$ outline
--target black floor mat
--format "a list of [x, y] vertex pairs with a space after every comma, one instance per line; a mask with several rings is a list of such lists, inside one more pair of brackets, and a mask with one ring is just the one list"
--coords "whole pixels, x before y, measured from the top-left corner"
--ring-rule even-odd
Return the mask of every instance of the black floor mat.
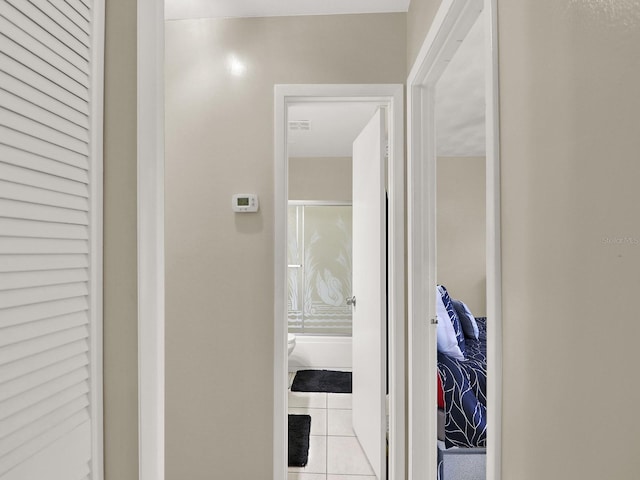
[[306, 466], [308, 462], [309, 442], [311, 419], [310, 415], [298, 415], [288, 414], [288, 466], [293, 467], [302, 467]]
[[348, 372], [325, 370], [301, 370], [296, 373], [291, 389], [292, 391], [307, 392], [351, 393], [352, 393], [352, 373]]

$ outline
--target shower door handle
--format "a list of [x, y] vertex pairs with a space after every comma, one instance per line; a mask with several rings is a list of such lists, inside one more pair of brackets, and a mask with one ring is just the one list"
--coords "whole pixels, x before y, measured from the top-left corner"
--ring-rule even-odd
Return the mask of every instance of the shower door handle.
[[354, 296], [350, 297], [347, 297], [346, 300], [347, 305], [352, 305], [354, 308], [356, 305], [356, 297]]

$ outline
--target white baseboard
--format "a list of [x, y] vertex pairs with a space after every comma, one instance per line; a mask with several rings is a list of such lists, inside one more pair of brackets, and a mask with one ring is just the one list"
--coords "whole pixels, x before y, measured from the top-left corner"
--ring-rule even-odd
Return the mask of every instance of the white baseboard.
[[352, 367], [352, 337], [311, 336], [297, 335], [295, 348], [289, 357], [288, 362], [288, 370], [291, 372], [299, 370], [312, 368], [317, 369], [323, 369], [350, 370]]

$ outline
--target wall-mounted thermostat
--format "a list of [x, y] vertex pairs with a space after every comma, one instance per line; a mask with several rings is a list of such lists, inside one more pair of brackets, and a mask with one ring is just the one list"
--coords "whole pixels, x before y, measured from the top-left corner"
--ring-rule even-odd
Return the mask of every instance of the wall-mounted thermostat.
[[259, 202], [257, 194], [234, 194], [232, 200], [232, 207], [234, 212], [242, 213], [251, 212], [258, 212]]

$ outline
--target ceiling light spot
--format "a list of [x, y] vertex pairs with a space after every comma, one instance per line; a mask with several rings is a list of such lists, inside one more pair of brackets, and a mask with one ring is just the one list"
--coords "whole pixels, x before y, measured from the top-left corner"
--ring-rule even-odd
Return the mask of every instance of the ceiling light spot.
[[247, 67], [245, 63], [240, 60], [237, 56], [232, 54], [228, 56], [227, 64], [228, 68], [231, 74], [235, 76], [242, 76], [246, 73]]

